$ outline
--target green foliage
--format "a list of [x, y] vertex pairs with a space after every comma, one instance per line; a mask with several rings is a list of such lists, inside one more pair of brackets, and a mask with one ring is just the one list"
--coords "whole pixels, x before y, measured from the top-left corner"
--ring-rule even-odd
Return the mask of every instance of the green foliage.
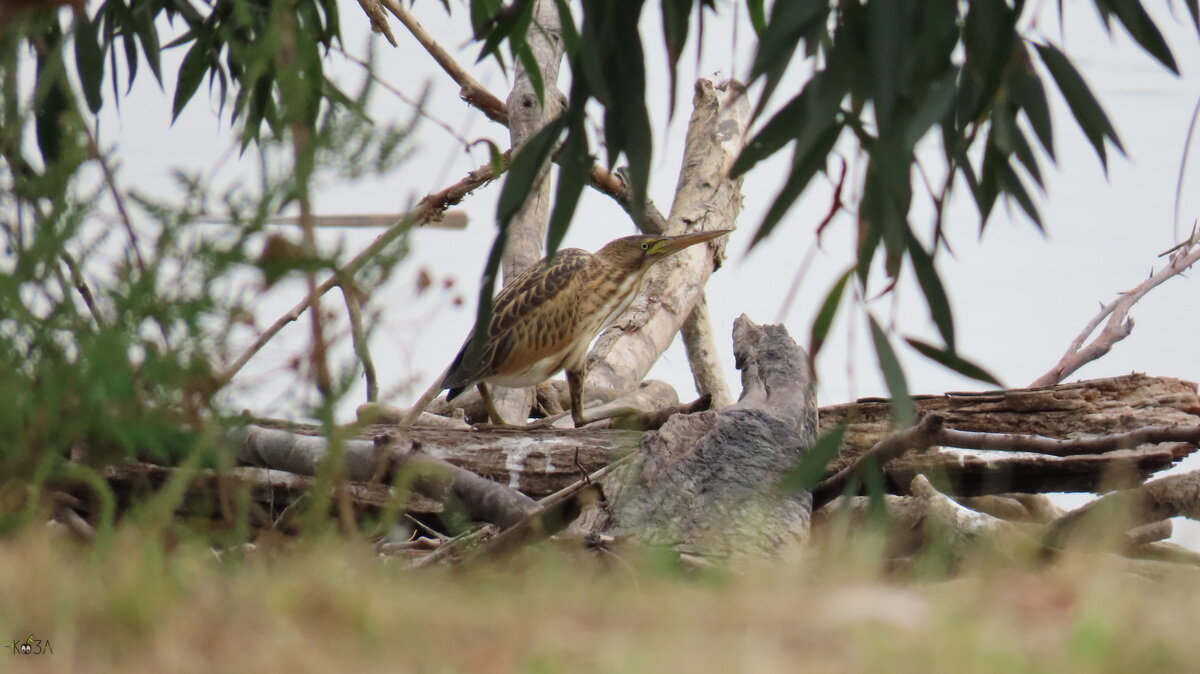
[[[250, 316], [259, 270], [265, 285], [309, 271], [335, 272], [344, 256], [271, 256], [260, 249], [283, 236], [264, 237], [264, 222], [302, 197], [312, 180], [343, 180], [389, 170], [407, 156], [414, 118], [400, 124], [376, 124], [362, 114], [371, 92], [369, 73], [354, 99], [333, 90], [320, 74], [319, 46], [336, 39], [336, 14], [332, 4], [230, 2], [211, 6], [212, 15], [197, 18], [185, 3], [135, 3], [132, 7], [110, 0], [91, 18], [79, 13], [68, 31], [57, 13], [28, 13], [9, 24], [0, 38], [0, 226], [6, 251], [0, 266], [0, 387], [10, 394], [0, 413], [0, 489], [0, 532], [27, 523], [39, 504], [37, 488], [50, 481], [86, 482], [101, 504], [101, 530], [111, 525], [112, 499], [105, 481], [91, 468], [135, 457], [168, 464], [216, 466], [229, 411], [224, 408], [220, 370], [231, 357], [232, 339]], [[90, 113], [101, 108], [104, 79], [116, 81], [114, 46], [122, 44], [131, 83], [142, 57], [157, 77], [160, 49], [152, 18], [160, 12], [188, 15], [188, 34], [176, 43], [193, 42], [176, 84], [175, 113], [185, 104], [203, 75], [236, 84], [242, 139], [254, 139], [261, 170], [258, 186], [238, 182], [222, 195], [202, 175], [176, 175], [181, 194], [171, 198], [123, 188], [116, 164], [90, 135]], [[384, 282], [406, 249], [403, 239], [360, 269], [352, 282], [364, 293]], [[324, 417], [356, 380], [353, 367], [334, 373], [334, 389], [314, 415]], [[163, 489], [156, 511], [170, 519], [184, 492]], [[230, 223], [219, 231], [194, 227], [197, 213], [219, 213]], [[36, 79], [22, 80], [31, 59], [36, 67]], [[255, 102], [246, 86], [268, 93]], [[68, 70], [75, 66], [77, 89]]]

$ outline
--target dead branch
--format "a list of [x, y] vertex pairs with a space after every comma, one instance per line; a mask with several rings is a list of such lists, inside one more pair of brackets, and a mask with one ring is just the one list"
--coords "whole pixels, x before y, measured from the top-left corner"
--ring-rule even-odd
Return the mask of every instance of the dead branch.
[[508, 122], [508, 112], [506, 106], [500, 99], [489, 92], [447, 52], [407, 9], [397, 0], [382, 0], [382, 4], [397, 18], [446, 73], [460, 86], [460, 98], [483, 112], [488, 118], [507, 126]]
[[397, 47], [398, 44], [388, 24], [386, 15], [383, 11], [379, 0], [358, 0], [359, 5], [368, 18], [373, 32], [383, 34], [392, 47]]
[[[192, 474], [184, 491], [183, 508], [190, 512], [218, 512], [219, 508], [213, 501], [223, 489], [247, 487], [251, 499], [261, 507], [271, 522], [278, 522], [284, 510], [310, 491], [316, 483], [314, 478], [285, 471], [251, 466], [238, 466], [220, 472], [211, 470], [197, 470]], [[348, 483], [345, 492], [357, 513], [377, 513], [392, 505], [402, 505], [407, 512], [434, 514], [442, 512], [443, 504], [416, 492], [409, 492], [406, 503], [396, 504], [397, 496], [387, 486], [358, 481]], [[178, 474], [179, 469], [144, 463], [131, 463], [106, 467], [102, 475], [120, 497], [126, 498], [134, 494], [159, 490]]]
[[1189, 443], [1171, 443], [1098, 455], [1081, 455], [1062, 457], [1020, 453], [1008, 454], [994, 458], [955, 452], [933, 452], [914, 458], [905, 457], [893, 463], [885, 472], [885, 485], [889, 491], [900, 491], [918, 474], [927, 475], [936, 482], [942, 491], [957, 496], [973, 496], [1014, 492], [1033, 494], [1059, 492], [1097, 492], [1140, 484], [1157, 472], [1171, 467], [1196, 450], [1196, 446]]
[[817, 485], [812, 492], [814, 511], [819, 510], [838, 496], [849, 486], [852, 480], [865, 481], [866, 470], [884, 470], [888, 463], [911, 450], [920, 451], [936, 444], [944, 423], [944, 418], [934, 413], [924, 417], [917, 426], [890, 434], [878, 442], [851, 465], [840, 470]]
[[[1170, 378], [1133, 375], [1084, 381], [1043, 388], [944, 394], [935, 396], [916, 396], [914, 401], [919, 415], [938, 414], [945, 418], [945, 427], [957, 430], [1058, 438], [1073, 438], [1120, 434], [1156, 426], [1192, 426], [1200, 424], [1200, 400], [1195, 383]], [[821, 432], [825, 433], [840, 424], [847, 427], [840, 456], [830, 465], [830, 471], [835, 472], [849, 465], [881, 439], [896, 430], [888, 401], [880, 399], [866, 399], [859, 402], [823, 407], [820, 416]], [[963, 455], [957, 452], [949, 455], [935, 455], [925, 458], [949, 463]], [[900, 467], [911, 460], [902, 456], [894, 464]]]
[[[400, 219], [328, 279], [315, 288], [315, 295], [319, 297], [336, 287], [342, 278], [352, 278], [370, 260], [390, 244], [413, 227], [436, 218], [449, 207], [458, 203], [472, 192], [496, 179], [500, 175], [490, 162], [478, 168], [456, 183], [438, 192], [429, 194], [418, 203], [417, 207]], [[297, 320], [310, 306], [310, 297], [307, 296], [260, 334], [256, 341], [233, 362], [215, 377], [214, 390], [224, 387], [245, 365], [256, 354], [287, 325]], [[506, 152], [501, 170], [506, 170], [508, 165], [508, 155]]]
[[[1134, 288], [1121, 294], [1117, 299], [1103, 306], [1098, 314], [1092, 318], [1070, 345], [1064, 355], [1056, 365], [1032, 383], [1030, 387], [1041, 387], [1058, 383], [1084, 365], [1107, 354], [1116, 343], [1129, 335], [1132, 331], [1135, 322], [1128, 315], [1133, 305], [1158, 285], [1182, 273], [1200, 260], [1200, 230], [1174, 249], [1167, 265]], [[1088, 338], [1107, 317], [1105, 327], [1090, 343], [1084, 344]]]
[[[1018, 464], [1013, 458], [961, 456], [956, 466], [953, 453], [941, 453], [931, 461], [929, 455], [906, 468], [894, 469], [887, 465], [909, 452], [940, 446], [1011, 452], [1028, 452], [1057, 457], [1056, 462], [1037, 457], [1021, 457], [1017, 460], [1061, 477], [1064, 470], [1070, 472], [1074, 467], [1085, 466], [1082, 477], [1091, 485], [1107, 476], [1092, 471], [1097, 461], [1102, 462], [1113, 479], [1119, 479], [1123, 470], [1132, 469], [1132, 474], [1144, 475], [1144, 460], [1149, 459], [1152, 465], [1169, 464], [1200, 447], [1200, 426], [1151, 427], [1120, 434], [1069, 439], [1060, 439], [1009, 433], [1003, 434], [960, 431], [944, 427], [945, 420], [941, 415], [928, 414], [916, 427], [889, 434], [850, 465], [841, 469], [813, 489], [814, 510], [819, 509], [842, 493], [853, 480], [864, 482], [867, 470], [883, 470], [893, 484], [909, 484], [913, 476], [925, 473], [942, 475], [950, 482], [952, 493], [974, 495], [1007, 491], [1040, 492], [1027, 484], [1005, 488], [1004, 481], [1018, 479], [1010, 474]], [[1176, 443], [1166, 447], [1148, 449], [1142, 453], [1109, 458], [1094, 456], [1158, 443]], [[990, 462], [993, 475], [986, 475]], [[968, 468], [976, 470], [974, 476], [968, 472]], [[1073, 463], [1068, 457], [1079, 459]]]
[[[552, 119], [562, 114], [564, 96], [556, 88], [563, 51], [559, 11], [553, 0], [534, 0], [533, 20], [526, 30], [525, 41], [531, 51], [545, 91], [537, 91], [524, 63], [518, 62], [513, 85], [507, 100], [510, 146], [515, 149], [520, 148]], [[504, 283], [508, 284], [522, 272], [541, 260], [549, 218], [552, 187], [548, 178], [550, 162], [548, 157], [542, 164], [522, 206], [508, 223], [501, 265]], [[490, 390], [496, 408], [502, 417], [519, 424], [528, 420], [535, 401], [532, 387], [513, 389], [493, 385]]]
[[923, 501], [924, 520], [923, 525], [926, 531], [930, 530], [947, 541], [952, 552], [957, 555], [962, 555], [976, 541], [984, 536], [1011, 535], [1018, 532], [1012, 524], [981, 512], [965, 508], [937, 490], [933, 486], [925, 476], [919, 475], [912, 480], [909, 489], [915, 498]]
[[[457, 500], [471, 517], [506, 527], [520, 520], [535, 507], [534, 501], [513, 489], [486, 479], [464, 469], [420, 451], [412, 451], [410, 443], [396, 436], [384, 435], [373, 441], [343, 440], [345, 475], [354, 482], [369, 482], [376, 468], [378, 453], [383, 452], [387, 458], [386, 477], [389, 483], [396, 481], [410, 483], [413, 489], [441, 503]], [[238, 460], [246, 464], [273, 468], [303, 475], [316, 475], [329, 454], [329, 442], [323, 437], [302, 435], [254, 426], [249, 426], [234, 435], [238, 450]]]
[[[369, 426], [358, 432], [357, 439], [369, 442], [373, 437], [396, 431], [408, 442], [419, 445], [422, 453], [445, 461], [535, 497], [548, 495], [575, 481], [580, 474], [597, 470], [636, 447], [642, 435], [639, 431], [594, 428], [528, 430], [498, 429], [462, 430], [418, 427], [399, 432], [392, 426]], [[277, 428], [294, 433], [319, 436], [320, 428], [257, 419], [256, 425]]]
[[1063, 541], [1083, 526], [1090, 518], [1117, 518], [1121, 523], [1131, 528], [1179, 516], [1200, 520], [1200, 470], [1182, 474], [1163, 477], [1136, 488], [1109, 494], [1069, 513], [1051, 524], [1044, 538], [1047, 546], [1053, 548], [1060, 547]]
[[722, 367], [717, 352], [706, 297], [702, 293], [682, 325], [681, 332], [697, 392], [710, 397], [713, 408], [722, 408], [734, 402], [732, 395], [722, 373]]
[[[652, 364], [669, 345], [701, 296], [704, 285], [722, 257], [722, 248], [711, 243], [690, 248], [660, 263], [647, 274], [642, 293], [622, 316], [599, 337], [588, 358], [588, 384], [627, 391], [644, 377]], [[684, 155], [671, 213], [669, 234], [734, 227], [741, 207], [740, 180], [728, 180], [728, 169], [739, 154], [750, 113], [746, 98], [740, 95], [742, 85], [732, 80], [719, 83], [700, 78], [696, 84]]]
[[1123, 535], [1122, 546], [1123, 550], [1131, 550], [1155, 542], [1161, 541], [1171, 537], [1173, 533], [1173, 522], [1168, 519], [1137, 526], [1130, 529]]
[[966, 507], [1007, 521], [1023, 523], [1045, 524], [1062, 516], [1065, 512], [1043, 494], [1011, 494], [994, 494], [981, 496], [955, 497], [956, 501]]
[[[679, 400], [677, 392], [668, 384], [661, 380], [647, 380], [640, 383], [633, 391], [605, 403], [586, 409], [584, 416], [589, 424], [601, 420], [640, 416], [652, 411], [678, 406]], [[564, 416], [563, 423], [570, 421]]]
[[[395, 425], [405, 429], [405, 417], [410, 414], [411, 408], [404, 408], [374, 403], [367, 403], [356, 407], [356, 417], [359, 424], [365, 426], [373, 424]], [[423, 413], [415, 420], [414, 424], [421, 427], [469, 430], [472, 426], [466, 422], [461, 413], [456, 416], [445, 416], [429, 413]]]
[[1084, 454], [1098, 454], [1127, 449], [1132, 449], [1142, 445], [1169, 442], [1183, 442], [1200, 445], [1200, 425], [1187, 426], [1152, 426], [1124, 433], [1072, 439], [1061, 439], [1030, 435], [970, 432], [943, 428], [938, 434], [937, 445], [971, 449], [1035, 453], [1061, 457], [1066, 457]]
[[362, 366], [365, 380], [367, 403], [374, 403], [378, 398], [378, 384], [376, 372], [363, 325], [360, 302], [357, 288], [348, 282], [344, 281], [339, 283], [345, 302], [350, 324], [353, 348]]

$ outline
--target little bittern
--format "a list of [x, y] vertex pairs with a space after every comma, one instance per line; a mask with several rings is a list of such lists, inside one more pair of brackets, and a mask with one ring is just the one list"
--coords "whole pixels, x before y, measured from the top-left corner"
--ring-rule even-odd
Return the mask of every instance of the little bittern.
[[449, 389], [448, 399], [453, 399], [474, 383], [478, 387], [493, 424], [503, 424], [484, 383], [510, 387], [523, 387], [539, 384], [564, 368], [568, 376], [572, 417], [576, 426], [582, 425], [582, 385], [586, 355], [593, 339], [628, 307], [639, 292], [646, 272], [657, 262], [692, 245], [716, 239], [731, 230], [714, 230], [674, 236], [631, 236], [614, 240], [593, 254], [580, 249], [565, 249], [520, 273], [494, 300], [493, 312], [482, 348], [472, 350], [472, 339], [481, 326], [477, 324], [442, 381], [441, 389]]

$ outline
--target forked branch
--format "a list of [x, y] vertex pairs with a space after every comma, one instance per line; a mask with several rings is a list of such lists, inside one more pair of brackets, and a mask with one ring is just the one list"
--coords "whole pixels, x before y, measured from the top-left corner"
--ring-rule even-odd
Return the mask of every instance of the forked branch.
[[[1103, 306], [1098, 314], [1094, 316], [1074, 340], [1058, 363], [1031, 384], [1031, 388], [1049, 386], [1059, 383], [1082, 366], [1107, 354], [1115, 344], [1131, 334], [1135, 322], [1128, 315], [1131, 307], [1151, 290], [1169, 279], [1182, 273], [1200, 260], [1200, 230], [1194, 230], [1190, 238], [1169, 252], [1169, 264], [1135, 287], [1123, 293], [1115, 300]], [[1103, 330], [1090, 342], [1086, 341], [1107, 318]]]

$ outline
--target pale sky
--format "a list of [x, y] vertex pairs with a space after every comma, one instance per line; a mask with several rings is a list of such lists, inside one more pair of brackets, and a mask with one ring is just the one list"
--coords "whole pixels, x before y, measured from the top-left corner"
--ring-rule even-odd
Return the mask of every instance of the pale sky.
[[[939, 256], [939, 268], [954, 306], [960, 352], [986, 367], [1010, 387], [1024, 386], [1055, 364], [1069, 343], [1102, 303], [1141, 282], [1200, 213], [1200, 161], [1193, 154], [1185, 178], [1178, 231], [1172, 223], [1176, 184], [1188, 122], [1200, 92], [1200, 42], [1181, 4], [1174, 19], [1160, 3], [1148, 2], [1175, 53], [1183, 75], [1177, 79], [1137, 48], [1119, 26], [1107, 37], [1090, 2], [1067, 3], [1065, 43], [1057, 27], [1055, 3], [1042, 3], [1038, 27], [1072, 56], [1109, 113], [1129, 155], [1110, 154], [1108, 177], [1053, 86], [1047, 79], [1056, 125], [1057, 166], [1043, 164], [1048, 192], [1039, 199], [1048, 235], [1041, 235], [1016, 209], [999, 204], [982, 238], [970, 194], [961, 188], [945, 219], [956, 257]], [[383, 391], [396, 404], [409, 404], [453, 357], [473, 321], [478, 279], [492, 240], [497, 184], [464, 202], [471, 221], [467, 231], [422, 230], [412, 237], [412, 253], [369, 305], [385, 314], [370, 340]], [[786, 151], [747, 175], [743, 189], [745, 208], [728, 249], [730, 258], [706, 286], [718, 344], [731, 388], [738, 390], [731, 349], [731, 322], [743, 312], [759, 323], [782, 321], [801, 344], [807, 345], [810, 322], [832, 281], [853, 259], [851, 219], [842, 216], [831, 227], [789, 311], [781, 315], [785, 295], [829, 205], [829, 181], [819, 178], [765, 244], [746, 254], [747, 243], [785, 175]], [[102, 143], [119, 146], [122, 182], [164, 195], [176, 192], [168, 171], [176, 167], [207, 169], [226, 151], [230, 134], [204, 98], [205, 86], [174, 126], [169, 123], [170, 98], [144, 73], [119, 115], [107, 104], [101, 128]], [[745, 76], [752, 47], [749, 25], [740, 25], [735, 45], [731, 4], [723, 1], [721, 16], [705, 24], [707, 42], [697, 66], [694, 44], [684, 51], [675, 121], [667, 125], [664, 69], [657, 15], [644, 18], [656, 143], [650, 194], [662, 211], [669, 210], [695, 76]], [[1134, 334], [1070, 379], [1105, 377], [1137, 371], [1200, 382], [1200, 286], [1194, 278], [1176, 278], [1151, 293], [1133, 309]], [[415, 156], [392, 174], [351, 184], [322, 185], [314, 204], [318, 213], [400, 213], [422, 195], [445, 187], [488, 160], [482, 145], [466, 153], [458, 139], [428, 121], [418, 131]], [[486, 137], [507, 148], [508, 132], [458, 100], [457, 88], [394, 20], [399, 49], [377, 38], [379, 75], [414, 96], [429, 83], [428, 113], [471, 141]], [[866, 329], [845, 310], [818, 361], [822, 405], [886, 394]], [[287, 364], [308, 338], [306, 319], [288, 329], [247, 366], [233, 404], [266, 415], [298, 417], [305, 401]], [[424, 24], [491, 90], [504, 99], [510, 82], [490, 61], [476, 65], [465, 6], [449, 19], [438, 2], [425, 1], [414, 8]], [[635, 231], [628, 217], [608, 198], [586, 191], [565, 245], [593, 249]], [[913, 278], [905, 278], [898, 303], [886, 298], [871, 307], [880, 318], [893, 321], [901, 333], [937, 340]], [[909, 351], [896, 342], [914, 394], [982, 388]], [[683, 349], [677, 341], [649, 373], [674, 385], [685, 401], [695, 396]], [[295, 303], [303, 291], [299, 282], [278, 287], [257, 304], [258, 325], [266, 326]], [[346, 50], [363, 56], [369, 31], [356, 2], [340, 1]], [[379, 230], [322, 230], [321, 246], [355, 253], [375, 238]], [[415, 297], [415, 277], [423, 268], [439, 282], [450, 277], [466, 302], [454, 307], [451, 292]], [[412, 109], [391, 94], [378, 89], [370, 111], [378, 119], [407, 120]], [[328, 57], [329, 68], [356, 89], [361, 69], [335, 54]], [[922, 239], [928, 240], [929, 203], [918, 191], [911, 220]], [[230, 160], [216, 184], [228, 185], [253, 170], [253, 163]], [[360, 386], [341, 408], [347, 421], [363, 398]], [[779, 103], [800, 88], [798, 73], [775, 94]], [[164, 54], [164, 71], [176, 72], [182, 51]], [[353, 357], [348, 340], [338, 345], [337, 359], [348, 364]], [[341, 314], [341, 297], [328, 294], [325, 307]]]

